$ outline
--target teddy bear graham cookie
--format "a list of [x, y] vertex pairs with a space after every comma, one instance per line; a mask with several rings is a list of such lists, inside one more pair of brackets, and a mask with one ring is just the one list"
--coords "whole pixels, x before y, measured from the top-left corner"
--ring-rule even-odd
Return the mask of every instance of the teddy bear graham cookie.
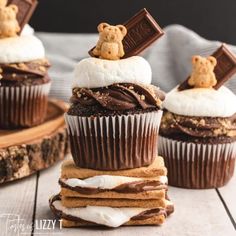
[[193, 56], [192, 58], [192, 62], [193, 68], [192, 73], [189, 79], [188, 80], [188, 84], [193, 87], [196, 88], [207, 88], [214, 87], [217, 83], [216, 77], [215, 76], [214, 69], [217, 63], [216, 59], [214, 57], [210, 56], [207, 58], [206, 58], [199, 56]]
[[124, 56], [124, 51], [122, 41], [124, 37], [127, 33], [127, 30], [125, 26], [121, 25], [112, 26], [107, 23], [101, 23], [98, 25], [99, 39], [96, 46], [93, 50], [93, 54], [98, 57], [102, 59], [113, 60], [117, 60]]
[[16, 18], [18, 12], [18, 8], [16, 5], [12, 4], [11, 4], [7, 6], [7, 0], [0, 0], [0, 38], [12, 37], [18, 35], [16, 34], [20, 31], [20, 27]]

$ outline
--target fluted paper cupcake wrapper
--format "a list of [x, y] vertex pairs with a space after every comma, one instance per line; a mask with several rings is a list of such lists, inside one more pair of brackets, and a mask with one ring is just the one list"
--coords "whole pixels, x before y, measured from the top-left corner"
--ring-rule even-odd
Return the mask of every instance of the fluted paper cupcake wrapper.
[[166, 138], [159, 136], [159, 154], [163, 156], [166, 166], [168, 170], [168, 181], [169, 185], [187, 188], [194, 188], [198, 189], [211, 188], [215, 188], [220, 187], [226, 184], [231, 178], [233, 176], [235, 163], [236, 151], [236, 142], [220, 144], [203, 144], [186, 142], [178, 141]]
[[74, 161], [79, 167], [104, 170], [116, 170], [134, 168], [148, 165], [152, 163], [157, 155], [157, 141], [160, 122], [162, 115], [162, 111], [153, 112], [130, 115], [121, 115], [106, 117], [85, 117], [73, 116], [66, 114], [65, 119], [68, 127], [68, 131], [70, 138], [72, 154]]
[[0, 86], [0, 128], [6, 128], [4, 129], [13, 128], [29, 127], [41, 124], [45, 120], [47, 109], [48, 100], [48, 96], [50, 89], [51, 83], [41, 84], [43, 85], [19, 86], [12, 87], [4, 86]]

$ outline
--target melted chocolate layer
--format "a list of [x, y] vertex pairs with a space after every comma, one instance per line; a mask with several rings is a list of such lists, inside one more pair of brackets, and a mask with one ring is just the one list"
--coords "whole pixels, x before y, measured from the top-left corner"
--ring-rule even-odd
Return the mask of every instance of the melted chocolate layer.
[[44, 59], [40, 60], [36, 60], [28, 62], [23, 63], [1, 64], [0, 65], [0, 74], [2, 78], [0, 81], [1, 85], [10, 86], [31, 85], [31, 84], [36, 85], [46, 83], [50, 81], [48, 74], [48, 69], [50, 66], [48, 60]]
[[125, 183], [118, 186], [112, 189], [103, 189], [97, 188], [79, 187], [80, 186], [73, 187], [68, 185], [64, 182], [61, 180], [59, 180], [59, 185], [60, 183], [61, 187], [66, 188], [79, 193], [89, 195], [95, 194], [103, 192], [111, 191], [119, 193], [137, 193], [145, 191], [159, 190], [163, 189], [167, 189], [167, 185], [162, 184], [161, 182], [157, 180], [147, 181], [136, 181], [129, 183]]
[[80, 115], [84, 116], [97, 115], [101, 114], [101, 112], [106, 112], [109, 116], [114, 111], [118, 113], [120, 112], [134, 110], [138, 109], [143, 110], [157, 110], [161, 108], [161, 104], [165, 97], [164, 93], [158, 88], [152, 85], [143, 85], [127, 83], [120, 83], [105, 87], [92, 89], [80, 88], [73, 88], [73, 94], [70, 100], [72, 104], [68, 114], [73, 115]]
[[236, 114], [230, 117], [225, 118], [215, 117], [192, 117], [177, 115], [165, 110], [163, 116], [160, 131], [160, 133], [162, 136], [184, 141], [209, 142], [223, 142], [221, 143], [233, 141], [236, 139]]

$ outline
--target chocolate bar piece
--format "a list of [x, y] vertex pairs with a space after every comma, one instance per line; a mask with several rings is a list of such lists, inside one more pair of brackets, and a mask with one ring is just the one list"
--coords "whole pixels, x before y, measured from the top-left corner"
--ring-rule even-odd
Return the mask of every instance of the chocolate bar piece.
[[[123, 43], [125, 54], [123, 58], [125, 58], [137, 55], [140, 53], [149, 46], [156, 40], [164, 34], [163, 30], [160, 27], [147, 10], [144, 8], [138, 13], [125, 23], [124, 24], [124, 25], [127, 29], [127, 34], [123, 40]], [[94, 48], [93, 48], [89, 51], [89, 55], [93, 56], [94, 58], [93, 52], [92, 52]]]
[[215, 76], [216, 74], [217, 83], [214, 87], [215, 89], [219, 89], [222, 85], [236, 73], [236, 58], [234, 54], [223, 44], [222, 45], [216, 52], [215, 52], [211, 55], [214, 56], [217, 60], [217, 64], [214, 70]]
[[36, 0], [8, 0], [8, 5], [13, 4], [17, 6], [19, 11], [18, 10], [17, 16], [17, 20], [21, 29], [19, 33], [20, 35], [20, 33], [24, 27], [29, 21], [38, 3], [38, 1]]
[[[236, 56], [227, 48], [225, 44], [221, 44], [223, 45], [215, 51], [212, 55], [212, 56], [216, 58], [217, 62], [217, 64], [215, 68], [214, 67], [214, 72], [217, 80], [217, 84], [214, 87], [214, 89], [218, 89], [229, 79], [236, 73]], [[178, 88], [180, 91], [183, 90], [190, 89], [192, 88], [188, 83], [189, 76], [184, 82], [180, 84]]]

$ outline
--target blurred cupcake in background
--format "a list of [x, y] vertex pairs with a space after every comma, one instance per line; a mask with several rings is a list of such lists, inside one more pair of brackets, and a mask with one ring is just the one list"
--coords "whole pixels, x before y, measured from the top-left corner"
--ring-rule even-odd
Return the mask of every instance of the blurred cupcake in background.
[[[149, 63], [143, 58], [138, 56], [134, 56], [123, 59], [118, 58], [123, 57], [123, 53], [117, 56], [118, 50], [108, 43], [105, 48], [100, 47], [99, 42], [93, 52], [99, 57], [99, 50], [105, 50], [101, 53], [100, 58], [87, 58], [79, 62], [76, 67], [74, 75], [75, 79], [72, 92], [71, 102], [71, 106], [65, 117], [68, 127], [68, 131], [70, 136], [72, 155], [76, 165], [85, 168], [107, 170], [126, 169], [146, 166], [152, 163], [157, 155], [157, 143], [159, 126], [162, 115], [161, 106], [165, 96], [163, 92], [157, 87], [151, 85], [152, 73]], [[111, 40], [117, 35], [109, 35], [115, 32], [121, 34], [126, 34], [126, 30], [124, 26], [111, 26], [105, 23], [101, 23], [97, 28], [101, 30], [107, 31]]]
[[236, 96], [227, 88], [223, 86], [217, 90], [213, 88], [217, 83], [215, 75], [213, 71], [217, 62], [214, 57], [203, 58], [199, 56], [194, 56], [192, 60], [193, 64], [193, 72], [191, 76], [188, 80], [188, 85], [194, 88], [179, 91], [178, 86], [167, 94], [164, 104], [164, 112], [160, 130], [159, 151], [164, 158], [168, 171], [169, 184], [175, 186], [189, 188], [215, 188], [225, 185], [230, 179], [234, 172], [236, 149]]
[[[2, 6], [1, 4], [0, 9], [0, 19], [3, 19], [0, 23], [0, 94], [0, 128], [5, 129], [11, 129], [29, 127], [41, 124], [45, 119], [47, 109], [49, 89], [50, 90], [51, 81], [48, 75], [48, 69], [50, 65], [48, 61], [45, 57], [45, 51], [41, 41], [33, 35], [33, 30], [27, 25], [20, 35], [16, 35], [20, 30], [19, 26], [15, 18], [18, 10], [16, 5]], [[12, 11], [12, 18], [4, 20], [4, 16], [8, 11]]]

